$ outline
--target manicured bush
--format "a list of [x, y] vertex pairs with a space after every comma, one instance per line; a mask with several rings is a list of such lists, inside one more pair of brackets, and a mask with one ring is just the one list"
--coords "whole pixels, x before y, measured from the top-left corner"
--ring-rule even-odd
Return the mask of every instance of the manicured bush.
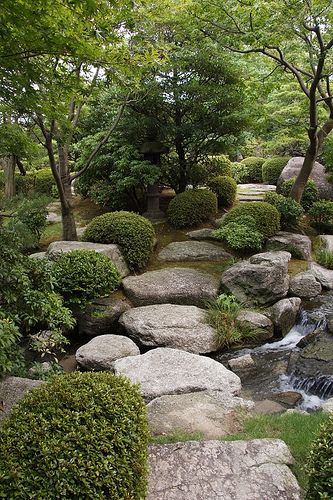
[[147, 449], [149, 433], [145, 405], [140, 394], [139, 388], [124, 377], [117, 377], [108, 372], [90, 373], [74, 373], [58, 376], [27, 394], [4, 423], [0, 434], [0, 497], [9, 499], [28, 498], [55, 500], [60, 498], [85, 499], [139, 500], [145, 498], [147, 490]]
[[198, 190], [189, 190], [177, 195], [170, 201], [167, 212], [168, 219], [171, 225], [177, 228], [193, 226], [206, 221], [216, 214], [217, 210], [217, 198], [215, 194], [206, 189], [200, 189]]
[[245, 220], [247, 218], [243, 216], [243, 222], [231, 222], [217, 230], [213, 231], [213, 236], [218, 239], [225, 242], [234, 250], [244, 253], [261, 250], [264, 239], [263, 235], [259, 231], [255, 229], [256, 224], [254, 218], [248, 216], [248, 218], [253, 220], [248, 226]]
[[272, 192], [270, 193], [266, 193], [265, 197], [265, 201], [276, 207], [280, 214], [281, 218], [281, 227], [286, 228], [297, 225], [300, 221], [301, 218], [304, 213], [304, 210], [302, 206], [294, 200], [277, 193]]
[[[303, 195], [301, 200], [301, 204], [306, 212], [309, 210], [315, 202], [319, 201], [320, 198], [318, 189], [315, 183], [312, 179], [309, 179], [304, 190]], [[292, 177], [284, 182], [281, 186], [278, 187], [277, 192], [287, 197], [288, 197], [294, 184], [296, 177]]]
[[262, 178], [263, 182], [276, 185], [279, 177], [280, 177], [282, 171], [290, 159], [290, 157], [277, 156], [269, 159], [264, 162], [262, 166]]
[[313, 204], [309, 211], [310, 222], [312, 226], [321, 231], [326, 231], [331, 232], [333, 228], [333, 202], [331, 201], [321, 200], [323, 201], [318, 201]]
[[232, 222], [238, 223], [239, 217], [246, 216], [252, 216], [256, 222], [257, 229], [266, 239], [276, 234], [280, 229], [280, 214], [276, 208], [267, 202], [244, 202], [231, 209], [225, 216], [223, 220], [222, 227]]
[[236, 198], [237, 188], [237, 183], [232, 177], [228, 176], [216, 176], [218, 177], [213, 177], [208, 180], [207, 185], [216, 195], [218, 200], [218, 206], [223, 208], [232, 206]]
[[146, 265], [153, 250], [155, 238], [155, 232], [152, 223], [147, 219], [139, 215], [132, 212], [120, 211], [114, 211], [94, 218], [88, 225], [83, 235], [83, 240], [98, 243], [115, 244], [119, 245], [130, 269], [134, 271], [143, 269]]
[[329, 416], [327, 421], [321, 427], [318, 438], [312, 443], [308, 467], [309, 483], [306, 499], [311, 500], [327, 499], [328, 500], [333, 498], [333, 416], [333, 412]]
[[254, 157], [248, 157], [241, 161], [241, 164], [246, 166], [247, 174], [247, 181], [245, 182], [255, 183], [259, 182], [260, 184], [262, 181], [262, 165], [264, 164], [265, 160], [264, 158]]
[[108, 257], [93, 250], [74, 250], [70, 252], [62, 254], [56, 261], [53, 268], [53, 274], [56, 282], [55, 287], [56, 291], [64, 297], [66, 303], [70, 305], [75, 304], [85, 305], [88, 300], [109, 294], [119, 287], [121, 279], [120, 275], [116, 267]]
[[232, 176], [232, 163], [228, 156], [224, 155], [217, 155], [215, 156], [210, 156], [206, 159], [204, 163], [206, 166], [207, 170], [211, 176]]

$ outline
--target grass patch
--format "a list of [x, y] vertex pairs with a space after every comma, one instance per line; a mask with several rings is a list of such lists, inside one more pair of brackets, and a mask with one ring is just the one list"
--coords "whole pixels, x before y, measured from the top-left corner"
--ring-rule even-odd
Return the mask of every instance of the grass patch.
[[46, 249], [50, 243], [54, 241], [61, 240], [62, 230], [62, 226], [61, 222], [57, 222], [59, 223], [54, 223], [47, 225], [43, 232], [40, 240], [39, 245], [41, 249], [45, 248]]

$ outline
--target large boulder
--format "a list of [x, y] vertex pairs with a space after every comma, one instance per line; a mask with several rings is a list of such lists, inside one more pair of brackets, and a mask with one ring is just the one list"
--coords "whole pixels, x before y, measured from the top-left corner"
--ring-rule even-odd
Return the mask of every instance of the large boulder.
[[293, 464], [293, 459], [287, 446], [283, 441], [275, 439], [255, 439], [257, 440], [226, 442], [216, 441], [176, 443], [165, 445], [151, 445], [149, 449], [149, 490], [147, 500], [280, 500], [301, 500], [302, 496], [300, 488], [294, 476], [288, 466]]
[[268, 252], [257, 254], [244, 261], [239, 262], [227, 269], [222, 275], [222, 285], [228, 290], [235, 295], [238, 300], [248, 306], [259, 305], [269, 305], [286, 296], [289, 288], [288, 265], [291, 255], [289, 252], [280, 251], [278, 252]]
[[207, 273], [193, 269], [181, 268], [176, 267], [147, 272], [138, 276], [129, 276], [123, 280], [123, 287], [126, 295], [132, 301], [134, 305], [139, 306], [155, 304], [170, 304], [195, 305], [199, 307], [205, 307], [207, 301], [214, 299], [218, 293], [219, 287], [219, 283], [217, 279]]
[[175, 349], [165, 348], [157, 348], [139, 356], [125, 358], [115, 361], [114, 370], [116, 375], [125, 375], [134, 383], [140, 383], [142, 394], [147, 402], [163, 395], [169, 395], [196, 392], [209, 390], [220, 391], [229, 396], [238, 395], [241, 389], [241, 383], [239, 377], [227, 369], [221, 364], [210, 358]]
[[164, 261], [219, 261], [228, 259], [232, 257], [231, 254], [227, 253], [223, 248], [212, 243], [201, 241], [185, 241], [183, 242], [172, 242], [164, 248], [161, 251], [158, 255], [158, 259]]
[[317, 280], [314, 275], [311, 271], [306, 271], [297, 274], [290, 279], [289, 294], [302, 298], [310, 298], [315, 297], [321, 293], [322, 289], [321, 284]]
[[268, 251], [281, 250], [290, 252], [294, 258], [306, 260], [311, 260], [311, 254], [312, 246], [311, 241], [309, 237], [305, 235], [292, 233], [283, 231], [280, 231], [274, 236], [268, 239], [266, 244], [266, 248]]
[[124, 258], [118, 245], [112, 244], [103, 244], [86, 242], [76, 241], [57, 241], [50, 243], [46, 253], [46, 257], [50, 259], [55, 260], [63, 253], [67, 253], [74, 250], [93, 250], [97, 252], [105, 255], [111, 259], [114, 264], [117, 268], [119, 272], [122, 277], [126, 276], [130, 274], [128, 267]]
[[285, 336], [295, 324], [296, 320], [301, 304], [301, 299], [297, 297], [290, 298], [286, 298], [279, 301], [272, 306], [272, 318], [277, 334]]
[[255, 311], [245, 309], [240, 311], [238, 315], [236, 320], [240, 327], [245, 327], [247, 331], [252, 332], [256, 342], [266, 340], [272, 337], [274, 333], [274, 329], [272, 321], [266, 316], [262, 314]]
[[[310, 178], [314, 180], [319, 190], [320, 198], [324, 199], [333, 200], [333, 184], [327, 181], [327, 176], [324, 166], [318, 162], [315, 162], [311, 173]], [[304, 157], [295, 157], [290, 159], [286, 166], [284, 168], [278, 180], [277, 185], [279, 186], [285, 181], [292, 177], [297, 177], [302, 167], [304, 161]]]
[[319, 235], [321, 247], [323, 250], [327, 250], [328, 251], [333, 252], [333, 235]]
[[101, 371], [102, 370], [112, 370], [114, 362], [118, 359], [130, 356], [136, 356], [140, 354], [139, 349], [134, 342], [125, 336], [115, 335], [102, 335], [95, 337], [86, 344], [80, 347], [76, 352], [76, 362], [83, 368], [89, 370]]
[[324, 289], [333, 290], [333, 270], [329, 270], [324, 267], [319, 265], [319, 264], [312, 262], [310, 265], [310, 269], [311, 273], [315, 276], [316, 280], [320, 282], [320, 283]]
[[168, 347], [175, 348], [198, 354], [212, 352], [218, 350], [218, 344], [215, 330], [207, 324], [205, 311], [195, 306], [188, 306], [169, 304], [161, 304], [134, 308], [125, 312], [121, 317], [119, 322], [123, 327], [130, 338], [140, 345], [148, 347]]
[[83, 311], [81, 310], [75, 311], [75, 316], [77, 320], [77, 324], [80, 335], [96, 336], [114, 333], [118, 326], [118, 320], [121, 314], [130, 309], [130, 305], [125, 301], [111, 296], [93, 300], [90, 304], [87, 305]]
[[21, 400], [25, 395], [29, 391], [35, 388], [40, 386], [43, 382], [42, 380], [33, 380], [26, 378], [7, 376], [4, 380], [0, 381], [0, 399], [1, 403], [0, 416], [0, 421], [7, 416], [10, 412], [13, 406]]

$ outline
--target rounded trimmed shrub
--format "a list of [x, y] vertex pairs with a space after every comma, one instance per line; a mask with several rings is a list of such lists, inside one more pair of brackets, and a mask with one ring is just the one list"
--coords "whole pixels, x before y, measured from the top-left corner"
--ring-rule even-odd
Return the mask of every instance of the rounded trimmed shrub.
[[108, 257], [93, 250], [74, 250], [67, 253], [64, 253], [55, 261], [52, 272], [55, 279], [55, 288], [57, 292], [63, 296], [67, 304], [84, 304], [91, 299], [106, 295], [118, 288], [121, 281], [120, 275], [116, 267]]
[[247, 158], [246, 158], [241, 161], [241, 165], [245, 165], [246, 169], [246, 182], [254, 183], [258, 182], [262, 182], [262, 165], [267, 161], [263, 158], [257, 157], [249, 157]]
[[[304, 190], [302, 198], [300, 202], [306, 212], [309, 210], [315, 202], [319, 201], [320, 197], [319, 195], [319, 191], [315, 183], [312, 179], [309, 179]], [[288, 198], [292, 188], [295, 182], [296, 177], [292, 177], [281, 184], [278, 189], [278, 193], [283, 195]]]
[[124, 377], [117, 377], [108, 372], [88, 373], [72, 372], [74, 373], [57, 376], [27, 394], [13, 410], [10, 416], [3, 424], [0, 436], [0, 498], [32, 498], [54, 500], [60, 498], [130, 500], [145, 498], [147, 490], [147, 448], [149, 436], [146, 408], [138, 387]]
[[217, 155], [215, 156], [209, 156], [205, 162], [206, 167], [208, 171], [211, 176], [232, 176], [232, 163], [228, 156], [224, 155]]
[[207, 189], [199, 189], [197, 190], [189, 190], [177, 195], [170, 201], [167, 212], [168, 219], [171, 225], [177, 228], [193, 226], [206, 221], [216, 214], [217, 210], [217, 198], [215, 194]]
[[306, 499], [310, 500], [329, 499], [333, 498], [333, 424], [333, 413], [330, 413], [328, 419], [321, 427], [318, 438], [313, 441], [311, 448], [309, 462], [307, 469], [309, 477], [308, 488]]
[[291, 157], [276, 156], [269, 159], [264, 162], [262, 166], [262, 178], [263, 182], [276, 185], [282, 171], [287, 164]]
[[237, 183], [232, 177], [228, 176], [218, 176], [208, 179], [207, 185], [210, 189], [212, 191], [216, 194], [218, 201], [218, 206], [223, 208], [232, 206], [235, 201], [236, 197], [237, 189]]
[[155, 236], [155, 231], [151, 222], [144, 217], [132, 212], [122, 211], [111, 212], [95, 217], [88, 225], [83, 235], [83, 240], [97, 243], [114, 244], [119, 245], [126, 260], [130, 270], [135, 271], [143, 269], [146, 265], [154, 248]]
[[304, 210], [301, 204], [290, 198], [287, 198], [280, 194], [274, 192], [266, 193], [265, 197], [265, 201], [271, 204], [276, 207], [280, 214], [281, 218], [281, 227], [284, 228], [298, 225], [303, 214], [304, 214]]
[[266, 202], [244, 202], [231, 209], [225, 216], [222, 223], [222, 227], [232, 222], [238, 223], [239, 217], [246, 216], [250, 216], [254, 218], [256, 222], [257, 229], [266, 239], [276, 234], [280, 229], [280, 215], [277, 209], [272, 205]]

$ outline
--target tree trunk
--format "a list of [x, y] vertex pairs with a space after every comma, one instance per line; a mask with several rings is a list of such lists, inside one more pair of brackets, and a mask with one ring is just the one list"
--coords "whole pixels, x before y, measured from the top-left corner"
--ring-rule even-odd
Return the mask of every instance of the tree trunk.
[[4, 164], [5, 189], [5, 198], [10, 199], [15, 195], [15, 168], [16, 164], [14, 155], [10, 155], [5, 159]]
[[63, 240], [68, 241], [76, 241], [77, 237], [76, 226], [73, 211], [73, 200], [71, 187], [69, 167], [68, 160], [68, 152], [67, 147], [60, 144], [58, 144], [59, 166], [59, 172], [63, 189], [64, 196], [60, 197], [61, 204], [62, 220], [62, 236]]
[[317, 157], [317, 152], [313, 153], [310, 146], [306, 152], [306, 153], [302, 167], [298, 175], [292, 188], [289, 196], [299, 203], [300, 203], [306, 184], [309, 178], [313, 168], [315, 162]]

